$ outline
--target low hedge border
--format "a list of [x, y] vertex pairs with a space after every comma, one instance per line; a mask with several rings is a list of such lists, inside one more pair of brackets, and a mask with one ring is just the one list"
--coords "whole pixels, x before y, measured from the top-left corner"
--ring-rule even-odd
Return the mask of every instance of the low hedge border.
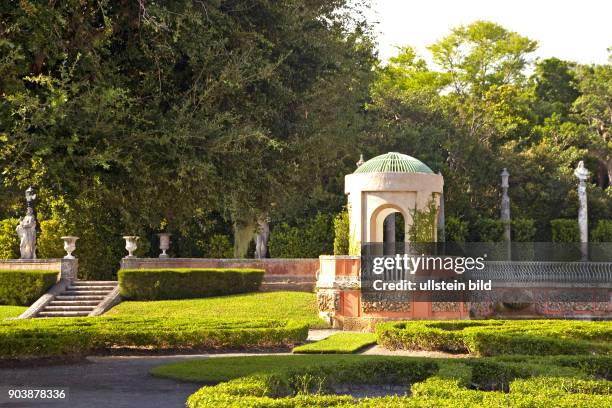
[[87, 318], [53, 319], [35, 319], [0, 322], [0, 359], [40, 358], [70, 355], [74, 356], [110, 352], [114, 350], [128, 349], [157, 352], [165, 350], [195, 350], [202, 351], [225, 350], [255, 350], [289, 348], [306, 340], [308, 333], [308, 325], [291, 321], [283, 322], [268, 320], [234, 321], [204, 319], [91, 317]]
[[[222, 406], [299, 407], [346, 407], [350, 406], [371, 407], [479, 407], [506, 406], [539, 407], [578, 407], [609, 406], [612, 402], [610, 382], [583, 378], [537, 377], [515, 379], [517, 375], [528, 377], [530, 372], [517, 366], [510, 368], [507, 363], [485, 359], [472, 359], [469, 363], [416, 359], [387, 358], [377, 361], [344, 363], [336, 365], [304, 368], [300, 370], [252, 375], [205, 387], [190, 396], [187, 402], [188, 408], [204, 408]], [[396, 396], [356, 399], [351, 396], [345, 396], [329, 394], [332, 384], [386, 384], [403, 385], [412, 384], [410, 388], [411, 396]], [[509, 382], [509, 392], [485, 391], [466, 388], [466, 384], [474, 381], [474, 371], [480, 371], [482, 376], [487, 370], [492, 372], [496, 380]]]
[[606, 354], [612, 351], [612, 345], [608, 342], [612, 335], [612, 326], [605, 322], [585, 322], [561, 320], [484, 320], [480, 321], [422, 321], [381, 323], [376, 327], [377, 343], [388, 349], [421, 350], [438, 350], [459, 353], [468, 353], [484, 356], [518, 354], [541, 355], [584, 354]]
[[118, 273], [118, 278], [121, 296], [126, 299], [143, 300], [180, 299], [217, 296], [253, 292], [258, 291], [264, 276], [264, 270], [259, 269], [231, 268], [207, 269], [183, 268], [171, 268], [169, 269], [121, 269]]
[[58, 271], [22, 270], [0, 270], [0, 305], [25, 306], [29, 306], [41, 296], [52, 286], [56, 283], [58, 275]]

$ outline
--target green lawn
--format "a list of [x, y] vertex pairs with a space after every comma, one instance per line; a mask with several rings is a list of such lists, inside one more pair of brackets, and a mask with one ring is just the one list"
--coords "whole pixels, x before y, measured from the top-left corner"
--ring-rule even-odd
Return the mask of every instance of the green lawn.
[[323, 340], [302, 345], [294, 348], [293, 353], [312, 354], [343, 354], [354, 353], [362, 349], [367, 346], [372, 345], [376, 343], [376, 335], [373, 333], [366, 333], [342, 332], [341, 333], [337, 333]]
[[6, 306], [2, 305], [1, 307], [0, 305], [0, 319], [5, 319], [8, 317], [16, 317], [18, 316], [27, 310], [27, 306]]
[[290, 319], [302, 323], [306, 323], [315, 328], [324, 328], [328, 326], [323, 320], [319, 319], [316, 304], [316, 295], [312, 293], [300, 292], [260, 292], [247, 294], [208, 298], [156, 301], [126, 301], [121, 303], [108, 312], [106, 316], [173, 317], [188, 317], [230, 319], [272, 319], [285, 320]]
[[[390, 358], [385, 356], [353, 355], [285, 355], [263, 356], [233, 357], [224, 357], [193, 360], [168, 364], [152, 368], [151, 373], [155, 376], [202, 383], [213, 384], [255, 374], [266, 374], [282, 372], [289, 370], [298, 370], [313, 366], [321, 367], [356, 362], [371, 362], [384, 360]], [[411, 359], [411, 357], [391, 357], [402, 360]]]
[[[309, 367], [320, 367], [361, 363], [367, 364], [388, 361], [435, 361], [440, 367], [439, 376], [445, 378], [458, 378], [472, 375], [471, 365], [482, 362], [493, 365], [499, 371], [519, 370], [529, 375], [540, 376], [547, 375], [559, 377], [572, 377], [583, 378], [609, 376], [609, 368], [612, 361], [609, 357], [577, 356], [567, 357], [546, 357], [520, 356], [458, 359], [446, 358], [407, 357], [367, 355], [319, 355], [312, 355], [291, 355], [232, 357], [219, 357], [176, 362], [156, 367], [151, 370], [152, 375], [180, 380], [213, 384], [256, 374], [268, 374], [302, 370]], [[583, 372], [588, 367], [594, 367], [592, 372]], [[500, 366], [507, 370], [499, 370]]]
[[0, 319], [8, 318], [17, 317], [26, 310], [27, 310], [27, 307], [21, 306], [10, 306], [0, 305]]

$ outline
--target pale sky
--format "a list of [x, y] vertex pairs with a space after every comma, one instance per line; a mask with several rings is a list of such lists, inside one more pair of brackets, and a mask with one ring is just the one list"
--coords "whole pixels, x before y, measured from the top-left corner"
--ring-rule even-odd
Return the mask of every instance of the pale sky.
[[411, 45], [416, 47], [420, 55], [431, 61], [426, 46], [445, 36], [452, 27], [468, 24], [479, 19], [492, 21], [537, 41], [539, 46], [533, 57], [545, 58], [553, 56], [586, 64], [591, 63], [603, 64], [608, 62], [607, 48], [612, 47], [612, 1], [608, 0], [457, 0], [372, 0], [372, 9], [370, 13], [370, 20], [379, 22], [375, 29], [378, 36], [380, 58], [386, 60], [397, 53], [394, 46], [403, 45]]

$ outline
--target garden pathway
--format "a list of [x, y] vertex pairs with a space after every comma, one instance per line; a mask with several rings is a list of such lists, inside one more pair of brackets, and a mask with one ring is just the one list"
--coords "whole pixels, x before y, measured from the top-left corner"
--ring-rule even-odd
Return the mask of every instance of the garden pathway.
[[[164, 408], [183, 407], [188, 396], [200, 388], [201, 384], [191, 383], [153, 377], [148, 372], [155, 366], [188, 359], [217, 358], [236, 356], [271, 355], [285, 355], [291, 353], [225, 353], [217, 354], [158, 356], [127, 356], [89, 357], [83, 361], [63, 364], [29, 365], [8, 368], [0, 367], [0, 407], [13, 408], [37, 407], [52, 408], [60, 407], [83, 408], [111, 407], [116, 408]], [[23, 389], [67, 389], [68, 400], [7, 401], [7, 388], [11, 387]], [[417, 355], [433, 357], [448, 357], [447, 353], [438, 353], [422, 352], [388, 352], [376, 346], [367, 350], [362, 354], [403, 355]], [[310, 330], [309, 340], [314, 341], [323, 339], [338, 331], [335, 330]]]

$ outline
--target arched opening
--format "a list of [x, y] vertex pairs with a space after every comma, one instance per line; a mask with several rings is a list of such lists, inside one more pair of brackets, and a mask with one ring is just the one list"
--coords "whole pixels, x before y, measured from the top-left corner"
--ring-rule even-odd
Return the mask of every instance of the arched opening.
[[405, 222], [402, 213], [398, 211], [394, 211], [385, 217], [383, 223], [383, 253], [386, 255], [394, 255], [398, 253], [401, 253], [404, 245], [405, 237]]
[[395, 211], [387, 216], [384, 220], [383, 235], [383, 243], [389, 243], [396, 242], [398, 243], [405, 242], [405, 221], [403, 216], [401, 212]]

